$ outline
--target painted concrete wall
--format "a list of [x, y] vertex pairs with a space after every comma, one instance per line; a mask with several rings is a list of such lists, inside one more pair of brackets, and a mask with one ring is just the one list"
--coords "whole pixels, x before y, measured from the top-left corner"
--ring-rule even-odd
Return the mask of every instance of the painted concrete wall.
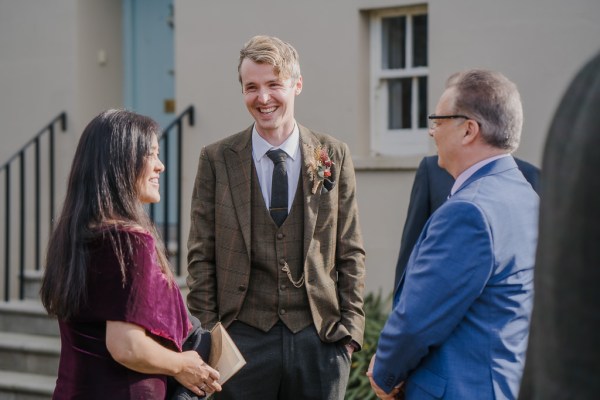
[[600, 2], [593, 0], [576, 0], [567, 2], [558, 0], [545, 0], [527, 1], [511, 0], [499, 2], [490, 0], [473, 0], [461, 1], [459, 7], [453, 2], [438, 0], [430, 2], [430, 44], [431, 96], [441, 92], [445, 77], [453, 71], [471, 67], [483, 67], [502, 71], [519, 86], [524, 108], [524, 126], [521, 146], [516, 154], [540, 166], [544, 141], [553, 114], [564, 91], [578, 69], [600, 49], [600, 25], [597, 21], [600, 16]]
[[31, 137], [55, 116], [73, 105], [74, 83], [72, 78], [75, 74], [76, 9], [74, 0], [58, 0], [53, 2], [0, 0], [0, 133], [3, 143], [0, 147], [0, 163], [3, 163]]
[[[189, 204], [200, 147], [250, 126], [252, 122], [243, 104], [237, 76], [238, 51], [247, 39], [256, 34], [271, 34], [291, 42], [299, 50], [305, 88], [296, 103], [297, 120], [304, 125], [336, 136], [349, 144], [357, 168], [358, 198], [367, 254], [367, 289], [389, 292], [415, 168], [420, 158], [372, 157], [369, 145], [369, 47], [368, 10], [416, 4], [405, 0], [307, 0], [300, 2], [269, 0], [221, 1], [175, 0], [175, 49], [176, 103], [180, 111], [192, 103], [197, 109], [197, 125], [185, 133], [183, 216], [185, 233], [188, 229]], [[60, 111], [67, 110], [70, 119], [69, 130], [58, 138], [59, 158], [58, 172], [65, 179], [77, 139], [85, 124], [102, 109], [122, 106], [122, 56], [121, 0], [22, 0], [0, 0], [0, 163]], [[432, 110], [449, 74], [463, 68], [486, 67], [502, 71], [520, 86], [525, 110], [525, 124], [522, 145], [516, 155], [539, 165], [547, 130], [560, 97], [577, 69], [600, 48], [599, 2], [595, 0], [501, 0], [430, 0], [429, 5], [429, 106]], [[104, 54], [107, 62], [98, 62]]]
[[[186, 159], [197, 159], [200, 147], [247, 127], [253, 123], [243, 105], [236, 70], [239, 50], [247, 39], [256, 34], [274, 35], [292, 43], [299, 51], [304, 83], [303, 91], [296, 103], [296, 117], [301, 124], [335, 135], [349, 144], [357, 167], [358, 197], [367, 254], [367, 289], [391, 292], [393, 273], [415, 168], [420, 158], [404, 159], [370, 156], [369, 139], [369, 83], [368, 10], [416, 4], [401, 0], [343, 0], [288, 2], [269, 0], [251, 0], [237, 3], [212, 1], [176, 0], [176, 41], [177, 105], [195, 104], [198, 112], [198, 123], [186, 139]], [[482, 67], [500, 70], [517, 83], [521, 91], [525, 110], [525, 124], [521, 148], [515, 154], [539, 166], [547, 129], [559, 99], [576, 70], [600, 48], [600, 25], [595, 22], [600, 13], [600, 2], [589, 0], [562, 1], [558, 0], [505, 1], [477, 0], [452, 1], [434, 0], [429, 2], [429, 107], [433, 110], [448, 75], [460, 69]], [[184, 179], [188, 200], [196, 168], [189, 168]], [[189, 200], [185, 201], [185, 210], [189, 209]]]
[[[50, 2], [39, 0], [16, 1], [0, 0], [0, 134], [3, 144], [0, 148], [0, 163], [3, 163], [58, 114], [63, 111], [67, 112], [69, 129], [67, 133], [57, 135], [57, 172], [64, 176], [67, 172], [77, 139], [86, 123], [103, 109], [122, 106], [122, 77], [121, 0], [110, 0], [99, 2], [92, 0], [57, 0]], [[98, 61], [104, 55], [106, 62]]]
[[[56, 160], [55, 165], [55, 216], [62, 205], [67, 176], [79, 135], [89, 120], [103, 109], [122, 106], [122, 65], [121, 0], [54, 0], [50, 2], [43, 0], [0, 0], [0, 141], [0, 165], [4, 163], [56, 116], [63, 111], [67, 112], [68, 129], [65, 133], [57, 131], [55, 135]], [[41, 178], [42, 201], [41, 210], [41, 242], [45, 244], [48, 238], [50, 214], [48, 204], [48, 174]], [[29, 174], [25, 206], [33, 216], [33, 152], [28, 152], [26, 168]], [[11, 166], [11, 203], [17, 205], [21, 203], [17, 181], [19, 169], [18, 164]], [[11, 248], [11, 269], [17, 271], [19, 251], [15, 233]], [[5, 222], [5, 177], [1, 176], [0, 221]], [[42, 173], [48, 173], [47, 147], [42, 147]], [[26, 256], [25, 268], [32, 269], [38, 265], [30, 251]], [[11, 226], [19, 227], [19, 208], [9, 215]], [[30, 217], [26, 226], [27, 237], [32, 241], [33, 221]], [[16, 277], [11, 291], [16, 294]], [[99, 62], [99, 56], [105, 56], [106, 62]], [[1, 231], [0, 240], [4, 243], [4, 231]], [[0, 250], [2, 262], [4, 267], [4, 252]], [[3, 285], [4, 273], [0, 279]]]

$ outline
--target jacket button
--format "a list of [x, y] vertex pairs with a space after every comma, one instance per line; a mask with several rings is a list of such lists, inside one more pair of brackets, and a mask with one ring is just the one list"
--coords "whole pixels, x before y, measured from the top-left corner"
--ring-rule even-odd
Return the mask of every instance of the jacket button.
[[239, 291], [242, 292], [246, 290], [246, 286], [244, 285], [240, 285], [238, 288]]
[[282, 233], [278, 233], [277, 235], [277, 239], [280, 240], [284, 238], [284, 234]]
[[284, 315], [286, 312], [286, 310], [284, 309], [282, 309], [278, 312], [282, 315]]

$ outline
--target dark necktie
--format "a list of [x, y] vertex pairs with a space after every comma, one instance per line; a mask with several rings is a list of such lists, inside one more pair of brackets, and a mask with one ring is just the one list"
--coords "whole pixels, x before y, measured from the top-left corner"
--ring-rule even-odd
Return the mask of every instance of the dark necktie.
[[266, 152], [267, 156], [274, 162], [271, 191], [270, 214], [277, 225], [281, 226], [288, 214], [288, 182], [286, 164], [287, 153], [280, 149], [276, 149]]

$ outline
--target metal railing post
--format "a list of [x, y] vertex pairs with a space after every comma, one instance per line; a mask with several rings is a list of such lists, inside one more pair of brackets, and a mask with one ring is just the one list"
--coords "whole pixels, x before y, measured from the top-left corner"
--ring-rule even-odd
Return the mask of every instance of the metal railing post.
[[[195, 111], [194, 106], [190, 105], [173, 121], [163, 130], [160, 140], [164, 140], [163, 148], [164, 162], [166, 169], [164, 175], [164, 198], [161, 199], [161, 205], [163, 222], [162, 233], [164, 242], [168, 252], [171, 238], [174, 235], [176, 259], [176, 264], [173, 258], [171, 261], [174, 265], [175, 272], [178, 276], [181, 272], [181, 266], [182, 260], [181, 255], [182, 241], [181, 236], [182, 203], [183, 139], [183, 121], [187, 117], [189, 126], [194, 126], [195, 120]], [[150, 205], [149, 213], [152, 220], [156, 223], [158, 218], [155, 205]], [[173, 145], [177, 153], [174, 154], [176, 166], [172, 169], [172, 164], [171, 149]], [[171, 233], [169, 228], [172, 222], [175, 228], [175, 232]], [[172, 142], [172, 136], [178, 141], [174, 145]], [[176, 209], [173, 213], [171, 207], [175, 205]], [[175, 184], [174, 190], [170, 190], [173, 183]], [[175, 130], [172, 135], [171, 130]]]
[[[11, 285], [15, 278], [18, 278], [18, 298], [23, 299], [25, 295], [25, 276], [28, 252], [34, 257], [35, 269], [39, 270], [42, 264], [41, 225], [41, 209], [42, 205], [41, 180], [42, 173], [47, 173], [49, 178], [47, 199], [50, 229], [51, 230], [54, 217], [55, 201], [55, 162], [56, 158], [55, 149], [55, 126], [59, 125], [63, 133], [67, 128], [67, 117], [66, 112], [62, 112], [51, 121], [6, 162], [0, 166], [0, 171], [6, 175], [5, 186], [4, 257], [4, 301], [11, 301]], [[31, 188], [33, 192], [33, 240], [27, 241], [27, 231], [28, 215], [27, 194], [28, 190], [27, 181], [28, 160], [27, 153], [32, 146], [33, 148], [33, 166], [33, 183]], [[48, 169], [42, 172], [41, 161], [41, 137], [48, 134]], [[13, 162], [19, 170], [16, 183], [19, 196], [17, 204], [12, 203], [12, 166]], [[11, 266], [12, 250], [13, 243], [18, 253], [18, 264], [15, 273]], [[11, 218], [13, 214], [18, 220], [19, 234], [11, 223]], [[12, 207], [20, 207], [18, 210]]]
[[25, 151], [22, 151], [20, 157], [20, 200], [21, 204], [20, 213], [20, 243], [19, 266], [19, 298], [24, 299], [24, 281], [25, 261], [26, 225], [25, 216], [26, 212], [25, 195], [26, 188], [25, 159]]

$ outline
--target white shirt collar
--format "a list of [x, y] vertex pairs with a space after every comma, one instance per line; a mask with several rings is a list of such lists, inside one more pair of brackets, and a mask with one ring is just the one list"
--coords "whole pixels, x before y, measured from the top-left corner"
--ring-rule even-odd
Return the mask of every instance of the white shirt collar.
[[503, 154], [491, 157], [480, 161], [468, 168], [459, 175], [453, 185], [450, 194], [450, 196], [454, 195], [457, 190], [478, 170], [491, 162], [501, 158], [510, 156], [510, 154], [506, 153], [508, 154]]
[[294, 124], [294, 127], [290, 136], [278, 147], [273, 146], [260, 136], [254, 124], [252, 134], [252, 149], [255, 162], [259, 162], [266, 153], [269, 150], [278, 148], [284, 150], [291, 159], [294, 160], [299, 156], [299, 130], [297, 124]]

